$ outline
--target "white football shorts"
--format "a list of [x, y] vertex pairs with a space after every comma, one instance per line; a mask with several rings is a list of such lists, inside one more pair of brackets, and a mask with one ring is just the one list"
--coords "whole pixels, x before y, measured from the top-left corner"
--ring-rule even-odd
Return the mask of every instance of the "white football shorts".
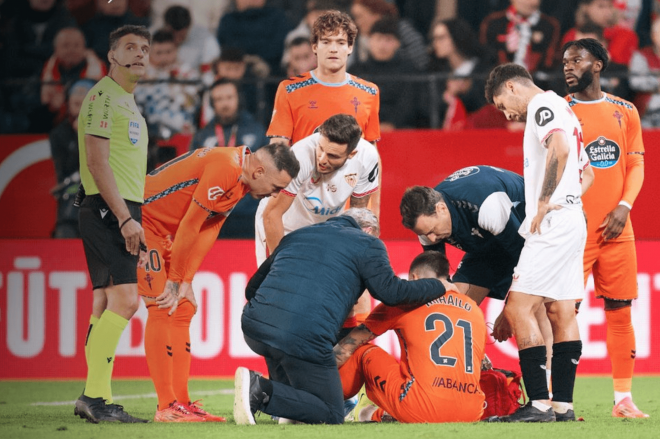
[[571, 210], [565, 209], [548, 212], [541, 223], [541, 234], [536, 233], [532, 235], [528, 234], [517, 265], [514, 271], [511, 291], [545, 297], [546, 301], [567, 300], [578, 300], [583, 298], [584, 288], [583, 258], [586, 239], [586, 225], [584, 215], [581, 209]]

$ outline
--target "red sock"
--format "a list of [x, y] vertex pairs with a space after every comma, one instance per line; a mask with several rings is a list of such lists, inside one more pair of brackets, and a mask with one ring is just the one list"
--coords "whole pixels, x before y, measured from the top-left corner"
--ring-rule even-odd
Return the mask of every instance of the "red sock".
[[159, 309], [155, 302], [152, 302], [147, 305], [148, 315], [145, 332], [145, 352], [150, 374], [158, 397], [158, 409], [162, 410], [168, 407], [176, 398], [172, 383], [173, 367], [173, 356], [171, 336], [171, 323], [173, 318], [168, 315], [169, 309]]
[[191, 356], [190, 334], [189, 330], [191, 321], [195, 311], [193, 305], [187, 300], [183, 300], [179, 305], [172, 317], [173, 321], [171, 331], [171, 335], [173, 351], [173, 367], [175, 372], [172, 378], [172, 382], [177, 401], [183, 404], [189, 404], [191, 401], [188, 389], [188, 384], [190, 372]]
[[607, 326], [607, 345], [608, 353], [611, 359], [613, 379], [614, 383], [614, 390], [618, 392], [630, 392], [631, 390], [636, 350], [635, 334], [631, 319], [631, 307], [627, 306], [621, 308], [605, 311]]

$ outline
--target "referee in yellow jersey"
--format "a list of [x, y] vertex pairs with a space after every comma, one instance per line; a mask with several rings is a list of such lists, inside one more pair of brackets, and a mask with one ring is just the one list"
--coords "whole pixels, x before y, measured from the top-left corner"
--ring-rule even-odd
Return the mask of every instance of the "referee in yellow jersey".
[[75, 414], [91, 422], [112, 421], [127, 423], [148, 422], [127, 414], [121, 405], [114, 404], [112, 399], [111, 380], [116, 348], [121, 334], [138, 307], [137, 264], [146, 260], [145, 236], [141, 224], [141, 206], [143, 199], [146, 172], [148, 136], [146, 123], [135, 102], [133, 92], [139, 79], [143, 77], [149, 62], [151, 35], [145, 27], [128, 25], [117, 29], [109, 35], [110, 49], [108, 55], [110, 66], [108, 75], [99, 81], [87, 94], [78, 118], [78, 132], [81, 182], [86, 194], [80, 205], [79, 225], [89, 272], [93, 287], [93, 307], [86, 339], [85, 350], [88, 372], [84, 391], [75, 404]]

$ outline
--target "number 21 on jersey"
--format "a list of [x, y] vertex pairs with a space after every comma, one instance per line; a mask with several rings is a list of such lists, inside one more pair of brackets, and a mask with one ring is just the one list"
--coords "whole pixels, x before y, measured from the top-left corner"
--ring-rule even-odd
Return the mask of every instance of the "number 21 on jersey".
[[457, 358], [449, 356], [445, 356], [441, 355], [441, 349], [455, 334], [455, 326], [462, 330], [465, 364], [465, 372], [470, 374], [473, 373], [473, 352], [472, 329], [472, 324], [468, 321], [461, 319], [457, 320], [455, 325], [447, 315], [440, 313], [430, 313], [425, 320], [425, 330], [428, 332], [443, 329], [442, 333], [433, 341], [429, 348], [431, 360], [438, 366], [444, 366], [455, 367], [457, 362]]

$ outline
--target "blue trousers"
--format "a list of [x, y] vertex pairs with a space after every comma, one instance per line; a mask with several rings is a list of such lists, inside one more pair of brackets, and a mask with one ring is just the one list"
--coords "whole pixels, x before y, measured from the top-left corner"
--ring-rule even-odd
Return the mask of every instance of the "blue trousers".
[[311, 424], [341, 424], [344, 420], [344, 407], [341, 381], [336, 364], [319, 364], [296, 358], [263, 343], [244, 336], [246, 342], [253, 351], [265, 358], [268, 368], [270, 380], [273, 386], [273, 392], [263, 412], [267, 414]]

